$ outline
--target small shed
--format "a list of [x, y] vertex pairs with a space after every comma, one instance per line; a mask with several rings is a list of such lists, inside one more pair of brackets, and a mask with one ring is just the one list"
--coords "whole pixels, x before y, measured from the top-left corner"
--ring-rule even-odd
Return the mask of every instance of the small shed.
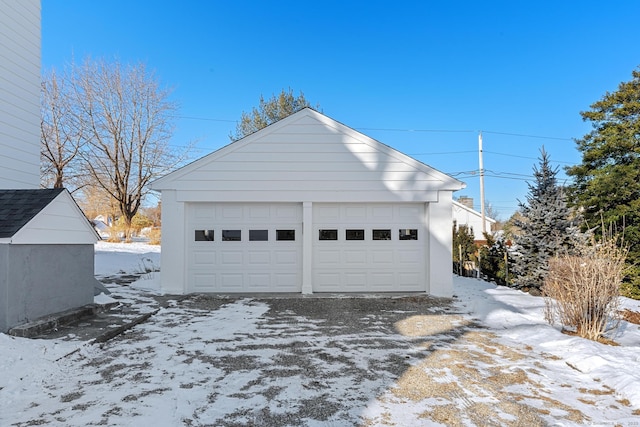
[[79, 307], [93, 302], [95, 280], [94, 275], [94, 245], [98, 239], [98, 235], [66, 189], [29, 189], [25, 190], [0, 190], [0, 332], [5, 332], [15, 326], [26, 323], [41, 317]]
[[452, 193], [465, 187], [463, 183], [433, 168], [312, 109], [306, 108], [163, 177], [151, 184], [152, 188], [162, 192], [162, 291], [169, 293], [209, 292], [220, 293], [425, 292], [438, 296], [452, 296], [451, 253]]

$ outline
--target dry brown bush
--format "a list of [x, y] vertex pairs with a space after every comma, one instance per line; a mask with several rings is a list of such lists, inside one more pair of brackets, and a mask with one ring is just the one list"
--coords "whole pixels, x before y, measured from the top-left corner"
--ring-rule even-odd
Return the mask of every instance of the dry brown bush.
[[147, 235], [149, 239], [149, 244], [154, 245], [160, 245], [161, 243], [161, 228], [159, 227], [154, 227]]
[[607, 330], [617, 328], [620, 319], [618, 314], [620, 285], [624, 276], [627, 250], [619, 248], [616, 239], [608, 238], [596, 244], [586, 245], [581, 249], [579, 256], [571, 255], [563, 255], [552, 258], [549, 262], [549, 273], [542, 290], [545, 297], [546, 309], [545, 316], [547, 321], [553, 325], [555, 321], [582, 337], [598, 341]]

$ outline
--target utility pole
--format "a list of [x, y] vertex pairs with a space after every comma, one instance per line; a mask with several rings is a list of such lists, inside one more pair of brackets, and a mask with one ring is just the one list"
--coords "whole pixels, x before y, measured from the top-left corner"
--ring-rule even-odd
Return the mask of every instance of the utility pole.
[[[484, 233], [486, 233], [485, 206], [484, 185], [484, 173], [483, 158], [482, 131], [479, 131], [479, 136], [478, 140], [479, 148], [479, 165], [480, 187], [481, 211], [481, 216], [483, 237], [484, 239]], [[481, 265], [481, 261], [480, 252], [478, 252], [478, 278], [482, 278]]]
[[481, 216], [482, 222], [482, 229], [483, 235], [486, 231], [485, 208], [484, 182], [483, 150], [482, 130], [480, 131], [478, 140], [479, 146], [479, 165], [480, 187]]

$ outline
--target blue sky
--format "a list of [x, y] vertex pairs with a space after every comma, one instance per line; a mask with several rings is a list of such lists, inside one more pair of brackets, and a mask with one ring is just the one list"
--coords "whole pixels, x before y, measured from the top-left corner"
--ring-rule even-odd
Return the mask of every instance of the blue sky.
[[478, 133], [483, 132], [485, 179], [485, 199], [500, 213], [499, 218], [505, 220], [517, 209], [517, 199], [524, 201], [534, 165], [543, 145], [560, 170], [559, 179], [565, 181], [563, 167], [581, 161], [572, 138], [580, 138], [591, 129], [578, 114], [621, 82], [630, 80], [632, 70], [640, 65], [640, 1], [440, 1], [322, 1], [130, 1], [42, 0], [42, 65], [45, 70], [91, 57], [117, 58], [122, 62], [145, 62], [165, 86], [173, 88], [172, 97], [180, 106], [173, 143], [177, 148], [195, 140], [194, 157], [199, 157], [229, 143], [229, 136], [241, 114], [257, 105], [261, 94], [267, 98], [289, 88], [302, 93], [325, 114], [467, 183], [467, 188], [453, 195], [473, 197], [479, 210]]

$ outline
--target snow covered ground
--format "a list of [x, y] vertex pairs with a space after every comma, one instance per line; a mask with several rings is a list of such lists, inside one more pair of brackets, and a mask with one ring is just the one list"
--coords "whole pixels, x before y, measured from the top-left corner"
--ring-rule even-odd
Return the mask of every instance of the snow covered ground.
[[[362, 331], [336, 327], [327, 333], [323, 319], [290, 311], [269, 317], [270, 302], [234, 298], [209, 310], [174, 303], [118, 340], [99, 346], [72, 339], [29, 340], [0, 334], [0, 426], [52, 425], [71, 426], [99, 425], [224, 425], [486, 425], [640, 425], [640, 327], [624, 322], [612, 338], [620, 346], [609, 346], [566, 335], [543, 321], [543, 299], [474, 279], [454, 278], [456, 301], [446, 311], [404, 311], [368, 313], [361, 318]], [[138, 243], [117, 245], [100, 242], [96, 248], [96, 274], [103, 277], [143, 272], [160, 267], [159, 248]], [[148, 293], [158, 288], [160, 273], [147, 273], [130, 287], [111, 286], [114, 295], [125, 295], [127, 302], [150, 304]], [[382, 361], [399, 359], [408, 366], [401, 373], [390, 365], [381, 365]], [[623, 307], [640, 312], [640, 302], [624, 299]], [[386, 323], [391, 317], [399, 319], [390, 330]], [[290, 419], [292, 407], [302, 416]], [[293, 366], [304, 359], [306, 366]]]

